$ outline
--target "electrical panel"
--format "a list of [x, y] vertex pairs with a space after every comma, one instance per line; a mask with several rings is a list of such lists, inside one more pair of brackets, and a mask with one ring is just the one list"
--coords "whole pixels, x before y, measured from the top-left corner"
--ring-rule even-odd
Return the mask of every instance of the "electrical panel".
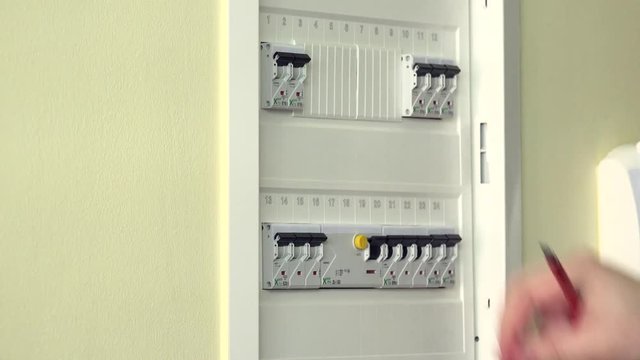
[[362, 360], [475, 359], [472, 187], [469, 34], [469, 2], [461, 0], [442, 2], [403, 0], [373, 4], [365, 0], [325, 1], [261, 0], [259, 53], [260, 59], [260, 215], [261, 227], [260, 248], [260, 358], [267, 360], [316, 360], [328, 358]]

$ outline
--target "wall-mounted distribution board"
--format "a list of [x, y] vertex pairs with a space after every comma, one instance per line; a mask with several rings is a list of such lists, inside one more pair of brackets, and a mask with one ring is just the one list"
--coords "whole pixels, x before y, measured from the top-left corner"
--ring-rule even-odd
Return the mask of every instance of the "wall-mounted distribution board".
[[[490, 305], [493, 294], [500, 293], [504, 278], [505, 248], [504, 183], [500, 183], [502, 171], [492, 168], [492, 183], [480, 182], [478, 171], [481, 153], [485, 165], [504, 166], [502, 128], [480, 114], [501, 118], [486, 91], [477, 99], [473, 92], [479, 83], [505, 84], [500, 78], [491, 79], [491, 62], [474, 62], [471, 50], [471, 11], [489, 11], [487, 6], [463, 0], [436, 1], [410, 0], [375, 2], [364, 0], [321, 1], [259, 0], [259, 38], [255, 43], [259, 73], [253, 84], [259, 88], [259, 123], [260, 231], [255, 240], [260, 245], [259, 286], [260, 359], [269, 360], [348, 359], [352, 360], [487, 359], [494, 345], [480, 346], [496, 312]], [[485, 133], [497, 136], [483, 138], [482, 152], [477, 140], [481, 122]], [[492, 37], [478, 30], [477, 39]]]
[[[260, 68], [261, 108], [260, 118], [261, 222], [261, 358], [275, 360], [335, 358], [344, 359], [423, 359], [445, 353], [448, 358], [473, 359], [474, 319], [473, 235], [471, 224], [470, 108], [467, 10], [448, 13], [432, 4], [401, 0], [395, 6], [415, 7], [430, 16], [411, 16], [411, 10], [389, 16], [390, 4], [373, 7], [367, 2], [367, 11], [343, 14], [319, 2], [265, 2], [260, 15]], [[322, 334], [322, 347], [311, 334]]]

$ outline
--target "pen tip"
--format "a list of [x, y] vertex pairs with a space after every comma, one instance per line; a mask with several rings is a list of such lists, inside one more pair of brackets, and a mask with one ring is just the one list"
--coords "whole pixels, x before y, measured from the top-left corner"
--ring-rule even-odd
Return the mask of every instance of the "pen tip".
[[553, 251], [551, 249], [547, 244], [540, 242], [540, 246], [545, 257], [554, 257], [555, 255]]

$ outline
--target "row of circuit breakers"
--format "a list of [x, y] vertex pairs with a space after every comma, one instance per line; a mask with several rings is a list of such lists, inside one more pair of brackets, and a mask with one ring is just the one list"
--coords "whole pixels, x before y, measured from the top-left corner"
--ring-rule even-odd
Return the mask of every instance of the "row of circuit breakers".
[[263, 248], [263, 289], [367, 288], [449, 288], [455, 286], [456, 262], [461, 237], [456, 234], [408, 234], [384, 234], [390, 232], [378, 227], [361, 228], [362, 232], [355, 233], [339, 229], [331, 229], [331, 225], [308, 225], [307, 228], [294, 225], [264, 223], [262, 232]]
[[[454, 101], [453, 96], [457, 88], [457, 77], [461, 69], [455, 65], [429, 62], [425, 57], [416, 57], [406, 54], [401, 56], [400, 66], [401, 78], [401, 91], [402, 117], [440, 119], [454, 117]], [[261, 43], [262, 63], [262, 108], [267, 109], [292, 110], [301, 110], [304, 106], [304, 83], [308, 75], [307, 67], [312, 60], [302, 47]]]

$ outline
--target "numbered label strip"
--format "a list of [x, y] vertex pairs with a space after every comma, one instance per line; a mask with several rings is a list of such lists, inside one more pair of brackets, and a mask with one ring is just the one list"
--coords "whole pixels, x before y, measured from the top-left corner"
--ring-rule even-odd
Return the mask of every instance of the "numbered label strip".
[[319, 194], [264, 192], [261, 195], [261, 218], [263, 222], [311, 223], [330, 224], [365, 224], [416, 225], [458, 227], [458, 198], [437, 198], [382, 196]]
[[276, 42], [292, 44], [314, 43], [341, 44], [355, 45], [391, 49], [398, 49], [404, 52], [426, 55], [437, 58], [457, 58], [455, 29], [434, 25], [426, 25], [417, 27], [400, 23], [396, 25], [378, 24], [373, 21], [346, 21], [336, 18], [326, 18], [273, 13], [260, 13], [260, 31], [261, 41]]

